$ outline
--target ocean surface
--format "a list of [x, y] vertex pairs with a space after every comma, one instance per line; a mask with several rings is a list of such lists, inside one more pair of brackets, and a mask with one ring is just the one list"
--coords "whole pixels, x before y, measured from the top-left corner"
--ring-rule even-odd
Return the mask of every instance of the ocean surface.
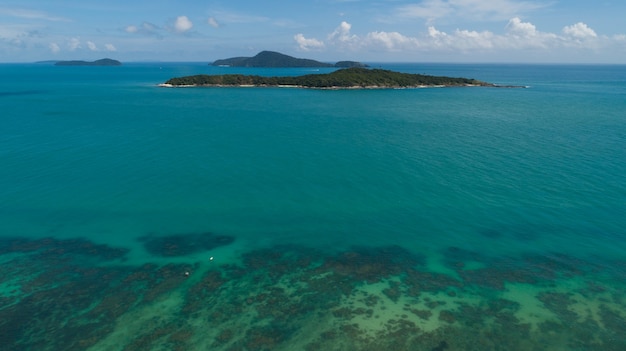
[[118, 67], [59, 67], [48, 64], [0, 64], [0, 350], [417, 350], [432, 351], [507, 350], [626, 350], [626, 65], [374, 64], [370, 66], [405, 72], [470, 78], [527, 88], [450, 88], [339, 90], [284, 88], [160, 88], [158, 84], [183, 75], [239, 73], [274, 76], [325, 73], [333, 69], [274, 69], [211, 67], [204, 63], [128, 63]]

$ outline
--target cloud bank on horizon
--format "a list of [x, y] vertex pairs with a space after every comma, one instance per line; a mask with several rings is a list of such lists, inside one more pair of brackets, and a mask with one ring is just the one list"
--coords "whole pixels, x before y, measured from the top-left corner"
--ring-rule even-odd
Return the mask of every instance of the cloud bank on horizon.
[[85, 1], [78, 4], [70, 0], [47, 2], [40, 0], [24, 0], [12, 3], [0, 5], [0, 62], [17, 62], [53, 59], [83, 59], [113, 56], [120, 60], [207, 61], [232, 56], [248, 56], [262, 50], [273, 50], [297, 56], [331, 61], [350, 59], [369, 62], [387, 61], [506, 62], [575, 62], [626, 63], [626, 23], [621, 19], [626, 11], [626, 2], [606, 1], [601, 2], [542, 0], [334, 0], [302, 1], [294, 4], [270, 0], [262, 3], [249, 0], [232, 0], [226, 4], [216, 1], [190, 1], [183, 4], [174, 0], [165, 0], [158, 3], [146, 0], [127, 2], [112, 0], [107, 2]]

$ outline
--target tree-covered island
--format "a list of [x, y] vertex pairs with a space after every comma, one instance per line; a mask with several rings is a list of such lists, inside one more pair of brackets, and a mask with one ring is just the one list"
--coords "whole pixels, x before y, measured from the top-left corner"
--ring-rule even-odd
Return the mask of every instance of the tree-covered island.
[[493, 87], [497, 85], [473, 79], [402, 73], [388, 70], [360, 68], [345, 68], [326, 74], [311, 74], [299, 76], [275, 77], [266, 77], [254, 75], [229, 74], [221, 75], [197, 75], [173, 78], [160, 85], [167, 87], [196, 86], [214, 87], [231, 86], [247, 86], [270, 87], [290, 86], [308, 88], [331, 89], [364, 88], [410, 88], [443, 86], [447, 87], [458, 86], [488, 86]]
[[68, 61], [57, 61], [53, 64], [56, 66], [119, 66], [123, 64], [120, 61], [107, 58], [106, 58], [93, 61], [74, 60]]

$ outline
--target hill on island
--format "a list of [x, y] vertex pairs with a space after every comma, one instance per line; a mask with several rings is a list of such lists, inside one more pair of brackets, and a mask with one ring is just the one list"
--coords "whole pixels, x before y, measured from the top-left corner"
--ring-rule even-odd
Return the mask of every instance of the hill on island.
[[123, 64], [119, 61], [113, 59], [105, 58], [100, 60], [92, 61], [73, 60], [67, 61], [58, 61], [54, 64], [57, 66], [118, 66]]
[[300, 76], [274, 77], [265, 77], [253, 75], [230, 74], [226, 75], [198, 75], [173, 78], [161, 85], [164, 86], [292, 86], [310, 88], [333, 89], [344, 88], [403, 88], [433, 86], [496, 86], [493, 84], [467, 78], [457, 78], [403, 73], [380, 69], [354, 68], [345, 68], [326, 74], [312, 74]]
[[334, 64], [326, 63], [310, 59], [297, 58], [277, 52], [269, 51], [263, 51], [252, 57], [236, 57], [225, 59], [216, 60], [210, 65], [217, 66], [248, 67], [270, 67], [274, 68], [283, 67], [287, 68], [292, 67], [367, 67], [367, 65], [353, 61], [341, 61]]

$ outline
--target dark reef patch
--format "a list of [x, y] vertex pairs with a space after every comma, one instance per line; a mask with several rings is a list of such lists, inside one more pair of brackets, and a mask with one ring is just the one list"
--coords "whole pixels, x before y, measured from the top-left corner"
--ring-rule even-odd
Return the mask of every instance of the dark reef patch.
[[453, 246], [447, 248], [442, 252], [444, 259], [444, 264], [448, 267], [454, 270], [460, 270], [464, 269], [467, 263], [471, 262], [486, 263], [489, 259], [489, 258], [477, 252]]
[[0, 255], [8, 253], [19, 253], [38, 252], [42, 255], [51, 256], [47, 258], [55, 257], [57, 259], [72, 257], [78, 255], [84, 257], [89, 257], [107, 260], [121, 259], [127, 254], [128, 250], [123, 248], [116, 248], [101, 244], [96, 244], [90, 241], [83, 239], [58, 239], [52, 238], [30, 239], [24, 238], [0, 238]]
[[323, 270], [330, 270], [336, 274], [348, 277], [356, 281], [364, 281], [370, 283], [376, 282], [388, 277], [400, 274], [418, 266], [422, 266], [425, 261], [424, 257], [412, 253], [398, 246], [376, 247], [375, 248], [365, 247], [357, 247], [352, 250], [341, 253], [333, 257], [328, 258], [320, 269]]
[[164, 266], [145, 265], [138, 267], [129, 267], [107, 264], [125, 257], [127, 250], [98, 244], [82, 239], [57, 239], [51, 238], [37, 239], [7, 238], [0, 240], [0, 255], [19, 253], [0, 267], [0, 285], [10, 284], [16, 288], [8, 303], [0, 306], [0, 336], [3, 351], [32, 350], [84, 350], [94, 345], [113, 331], [117, 319], [137, 306], [144, 305], [175, 288], [184, 280], [182, 273], [190, 269], [190, 265]]
[[[443, 251], [445, 265], [455, 271], [465, 284], [474, 285], [503, 291], [506, 283], [522, 283], [549, 286], [556, 280], [563, 278], [571, 278], [587, 274], [598, 274], [602, 271], [600, 266], [571, 256], [557, 253], [552, 253], [548, 255], [530, 254], [525, 254], [520, 257], [510, 257], [504, 256], [490, 257], [471, 251], [455, 247], [451, 247]], [[480, 268], [468, 269], [467, 263], [478, 263]]]
[[203, 251], [207, 251], [222, 246], [228, 245], [235, 241], [233, 236], [218, 235], [208, 232], [198, 233], [176, 234], [164, 236], [150, 235], [141, 237], [140, 240], [143, 244], [146, 251], [156, 256], [169, 257], [183, 256]]
[[[534, 255], [489, 257], [460, 248], [451, 248], [444, 252], [445, 262], [456, 273], [449, 275], [428, 270], [423, 256], [400, 247], [356, 247], [349, 250], [332, 252], [298, 246], [282, 245], [242, 253], [240, 264], [197, 263], [193, 264], [124, 264], [125, 250], [95, 244], [86, 240], [30, 239], [13, 238], [0, 240], [0, 315], [0, 336], [3, 351], [39, 350], [47, 351], [103, 348], [103, 340], [116, 343], [118, 350], [173, 350], [208, 349], [222, 351], [271, 350], [364, 350], [483, 351], [626, 350], [626, 319], [623, 281], [598, 280], [598, 266], [574, 257], [555, 254], [547, 256]], [[158, 256], [177, 256], [191, 249], [186, 245], [201, 245], [203, 250], [232, 242], [232, 238], [201, 234], [171, 236], [161, 241], [149, 236], [142, 239], [160, 247]], [[502, 297], [508, 283], [532, 284], [541, 291], [535, 296], [550, 317], [532, 325], [523, 317], [521, 303]], [[583, 298], [600, 302], [595, 312], [586, 315], [577, 308]], [[579, 290], [566, 293], [553, 288], [572, 279], [583, 281]]]
[[432, 350], [430, 351], [445, 351], [448, 347], [448, 345], [446, 341], [441, 341], [436, 347], [432, 348]]

